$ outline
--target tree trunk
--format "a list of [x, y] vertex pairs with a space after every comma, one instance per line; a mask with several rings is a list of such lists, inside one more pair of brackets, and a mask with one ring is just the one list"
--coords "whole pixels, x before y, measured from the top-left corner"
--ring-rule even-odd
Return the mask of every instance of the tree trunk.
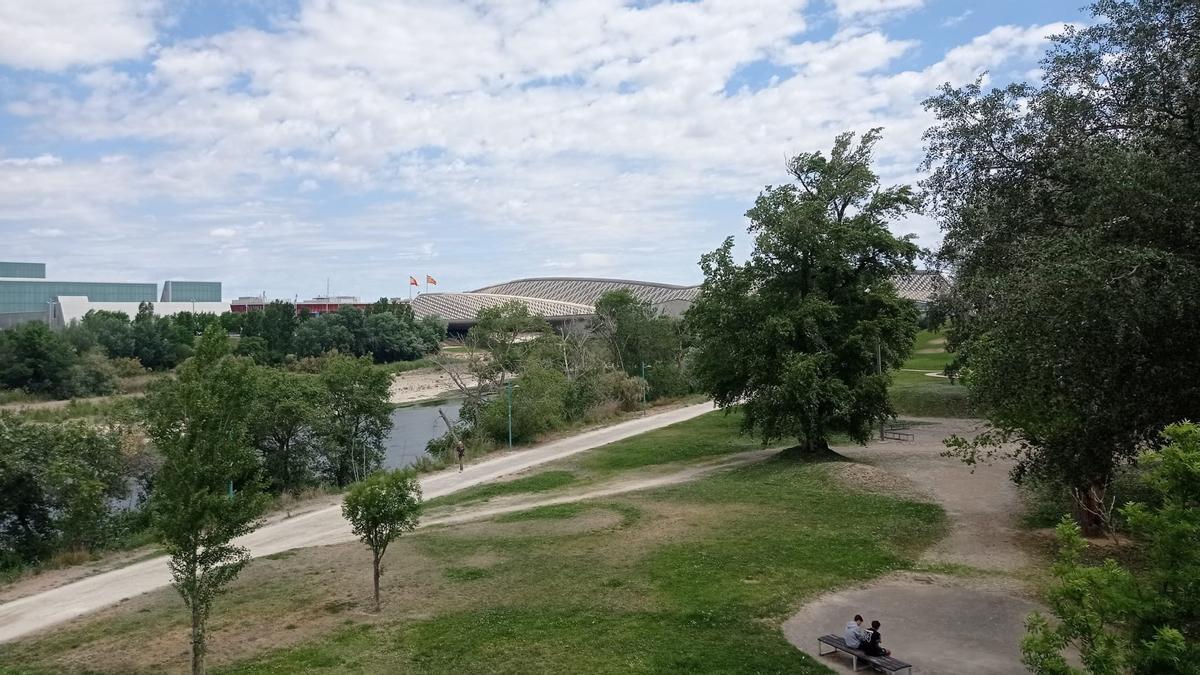
[[1076, 488], [1074, 495], [1074, 517], [1084, 536], [1089, 537], [1096, 537], [1104, 535], [1108, 524], [1105, 496], [1106, 481], [1094, 480], [1088, 485]]
[[373, 579], [374, 601], [375, 611], [379, 612], [381, 608], [380, 597], [380, 576], [381, 554], [376, 552], [373, 557]]
[[203, 675], [205, 669], [204, 664], [205, 646], [205, 631], [203, 615], [201, 610], [197, 602], [194, 599], [191, 613], [192, 629], [192, 675]]

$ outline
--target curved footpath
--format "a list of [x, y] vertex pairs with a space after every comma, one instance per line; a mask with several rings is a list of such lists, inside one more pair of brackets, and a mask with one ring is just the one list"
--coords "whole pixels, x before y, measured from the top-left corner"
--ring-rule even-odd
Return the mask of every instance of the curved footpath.
[[[804, 606], [782, 626], [788, 641], [829, 667], [842, 672], [851, 672], [848, 656], [818, 656], [816, 637], [830, 633], [839, 634], [856, 612], [867, 620], [880, 619], [884, 645], [892, 649], [895, 657], [913, 664], [912, 675], [956, 674], [1003, 675], [1024, 673], [1019, 647], [1026, 615], [1039, 608], [1025, 580], [1038, 562], [1026, 552], [1016, 520], [1023, 507], [1009, 477], [1007, 462], [969, 467], [957, 459], [942, 457], [942, 439], [952, 434], [969, 435], [976, 428], [973, 420], [926, 419], [908, 430], [916, 436], [913, 442], [877, 441], [866, 447], [836, 448], [840, 453], [906, 479], [913, 489], [941, 503], [947, 514], [950, 528], [946, 537], [926, 552], [920, 561], [932, 567], [952, 565], [957, 574], [900, 573], [818, 598]], [[847, 523], [855, 517], [852, 505], [848, 504]]]
[[[0, 642], [16, 638], [169, 584], [170, 577], [165, 556], [140, 562], [18, 599], [0, 606]], [[452, 469], [430, 474], [420, 478], [424, 497], [430, 499], [480, 484], [542, 464], [699, 416], [714, 409], [711, 402], [684, 407], [623, 422], [530, 448], [494, 456], [467, 466], [463, 472]], [[247, 547], [254, 558], [290, 549], [348, 541], [354, 538], [340, 511], [340, 504], [269, 524], [237, 540], [238, 544]]]

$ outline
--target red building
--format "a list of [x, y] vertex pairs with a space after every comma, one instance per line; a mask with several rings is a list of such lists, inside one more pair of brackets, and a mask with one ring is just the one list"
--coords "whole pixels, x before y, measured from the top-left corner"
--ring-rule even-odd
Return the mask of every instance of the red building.
[[[337, 311], [340, 307], [351, 306], [364, 310], [372, 303], [361, 302], [358, 297], [350, 296], [336, 296], [332, 297], [319, 297], [294, 303], [297, 313], [305, 310], [314, 315]], [[262, 310], [265, 304], [265, 298], [254, 296], [256, 297], [241, 297], [231, 302], [230, 310], [235, 313], [243, 313], [254, 310]]]

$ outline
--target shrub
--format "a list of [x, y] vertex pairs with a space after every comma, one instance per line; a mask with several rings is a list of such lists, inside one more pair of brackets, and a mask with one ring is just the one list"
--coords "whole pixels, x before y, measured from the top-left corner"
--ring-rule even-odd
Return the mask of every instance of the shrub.
[[146, 374], [147, 370], [137, 357], [116, 357], [109, 359], [109, 363], [118, 377], [135, 377]]

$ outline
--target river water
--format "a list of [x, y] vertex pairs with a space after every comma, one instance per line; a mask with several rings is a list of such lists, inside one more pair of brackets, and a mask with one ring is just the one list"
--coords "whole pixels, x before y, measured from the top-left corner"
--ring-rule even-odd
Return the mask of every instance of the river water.
[[426, 455], [425, 448], [429, 441], [446, 433], [446, 426], [438, 413], [440, 409], [452, 423], [458, 421], [461, 402], [452, 400], [434, 405], [420, 405], [397, 408], [392, 412], [393, 428], [384, 442], [386, 453], [383, 466], [388, 469], [402, 468], [410, 465]]

